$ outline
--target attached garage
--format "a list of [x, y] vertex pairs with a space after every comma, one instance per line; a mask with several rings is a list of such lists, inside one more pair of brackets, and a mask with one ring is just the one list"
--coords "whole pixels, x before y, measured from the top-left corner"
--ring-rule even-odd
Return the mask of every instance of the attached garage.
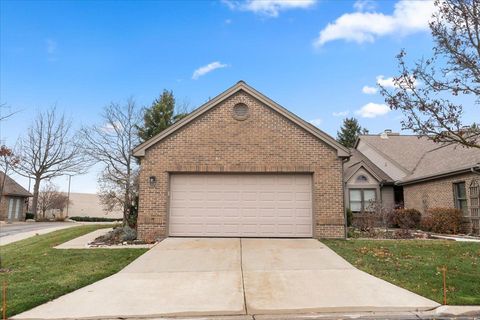
[[148, 241], [170, 236], [221, 237], [295, 237], [340, 238], [345, 236], [345, 214], [343, 196], [343, 162], [349, 155], [349, 151], [320, 129], [303, 120], [245, 83], [241, 81], [192, 112], [186, 117], [134, 149], [133, 153], [140, 160], [139, 199], [137, 230], [139, 238]]
[[312, 187], [310, 174], [172, 174], [170, 180], [169, 236], [256, 237], [312, 237]]

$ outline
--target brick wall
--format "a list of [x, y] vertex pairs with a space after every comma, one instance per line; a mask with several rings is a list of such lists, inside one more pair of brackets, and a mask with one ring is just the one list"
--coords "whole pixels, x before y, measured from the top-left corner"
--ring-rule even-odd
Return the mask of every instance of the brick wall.
[[[14, 214], [16, 214], [16, 205], [20, 203], [19, 216], [17, 220], [16, 216], [14, 220], [22, 221], [25, 220], [25, 215], [26, 211], [25, 200], [26, 198], [22, 197], [8, 196], [2, 196], [0, 203], [0, 221], [6, 221], [8, 217], [8, 208], [10, 199], [14, 199]], [[17, 201], [18, 199], [22, 200], [18, 203]]]
[[[294, 172], [313, 173], [313, 189], [314, 237], [344, 237], [344, 214], [342, 182], [342, 160], [338, 158], [335, 150], [306, 131], [244, 92], [240, 91], [188, 124], [148, 149], [141, 161], [140, 182], [140, 195], [138, 225], [139, 237], [148, 241], [167, 236], [169, 174], [176, 172], [222, 172], [269, 173]], [[232, 118], [233, 105], [244, 102], [249, 108], [250, 115], [248, 119], [241, 121]], [[149, 185], [149, 176], [156, 176], [157, 181], [154, 187]]]
[[448, 177], [404, 186], [404, 200], [406, 208], [414, 208], [424, 213], [429, 208], [440, 207], [451, 208], [455, 208], [453, 187], [453, 183], [461, 182], [465, 182], [467, 197], [468, 209], [470, 214], [470, 185], [473, 179], [480, 181], [480, 176], [473, 173], [464, 174]]

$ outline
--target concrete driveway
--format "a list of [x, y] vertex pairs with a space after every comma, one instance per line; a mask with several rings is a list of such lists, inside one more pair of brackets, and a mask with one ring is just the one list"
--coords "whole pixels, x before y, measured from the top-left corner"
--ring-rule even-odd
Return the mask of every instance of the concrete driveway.
[[407, 311], [426, 310], [438, 307], [437, 303], [427, 299], [360, 271], [352, 266], [326, 246], [314, 239], [254, 239], [168, 238], [143, 255], [117, 274], [16, 316], [15, 319], [40, 318], [44, 319], [97, 317], [226, 315], [325, 312], [382, 311]]

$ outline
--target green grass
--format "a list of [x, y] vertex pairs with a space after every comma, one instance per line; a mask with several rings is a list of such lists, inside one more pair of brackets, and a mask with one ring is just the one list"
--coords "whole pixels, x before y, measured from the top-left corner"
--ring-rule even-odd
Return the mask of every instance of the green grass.
[[146, 249], [85, 249], [65, 250], [53, 249], [54, 246], [101, 228], [111, 228], [111, 226], [103, 225], [88, 225], [62, 230], [35, 237], [0, 247], [0, 255], [3, 269], [8, 271], [0, 273], [1, 286], [4, 280], [8, 282], [7, 297], [7, 316], [11, 316], [30, 309], [67, 293], [90, 284], [117, 272], [146, 251]]
[[447, 304], [456, 305], [480, 305], [480, 243], [474, 243], [447, 241], [400, 240], [396, 241], [388, 240], [384, 241], [380, 240], [321, 240], [328, 246], [358, 268], [368, 273], [440, 303], [443, 303], [442, 267], [447, 266]]

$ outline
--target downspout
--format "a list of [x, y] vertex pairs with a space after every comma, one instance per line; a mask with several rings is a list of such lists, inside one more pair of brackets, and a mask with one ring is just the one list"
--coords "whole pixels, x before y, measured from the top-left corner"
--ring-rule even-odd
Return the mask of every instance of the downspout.
[[476, 165], [478, 166], [474, 166], [471, 168], [471, 172], [475, 174], [480, 175], [480, 171], [476, 171], [479, 170], [480, 170], [480, 164]]
[[346, 185], [346, 181], [344, 181], [344, 164], [350, 159], [348, 158], [344, 158], [342, 162], [342, 186], [343, 184], [342, 193], [342, 198], [344, 217], [344, 238], [346, 241], [348, 234], [348, 228], [347, 215], [345, 203], [346, 202], [345, 193]]
[[383, 207], [383, 202], [382, 189], [384, 185], [384, 180], [382, 180], [379, 185], [379, 190], [380, 196], [379, 194], [380, 201], [380, 203]]

